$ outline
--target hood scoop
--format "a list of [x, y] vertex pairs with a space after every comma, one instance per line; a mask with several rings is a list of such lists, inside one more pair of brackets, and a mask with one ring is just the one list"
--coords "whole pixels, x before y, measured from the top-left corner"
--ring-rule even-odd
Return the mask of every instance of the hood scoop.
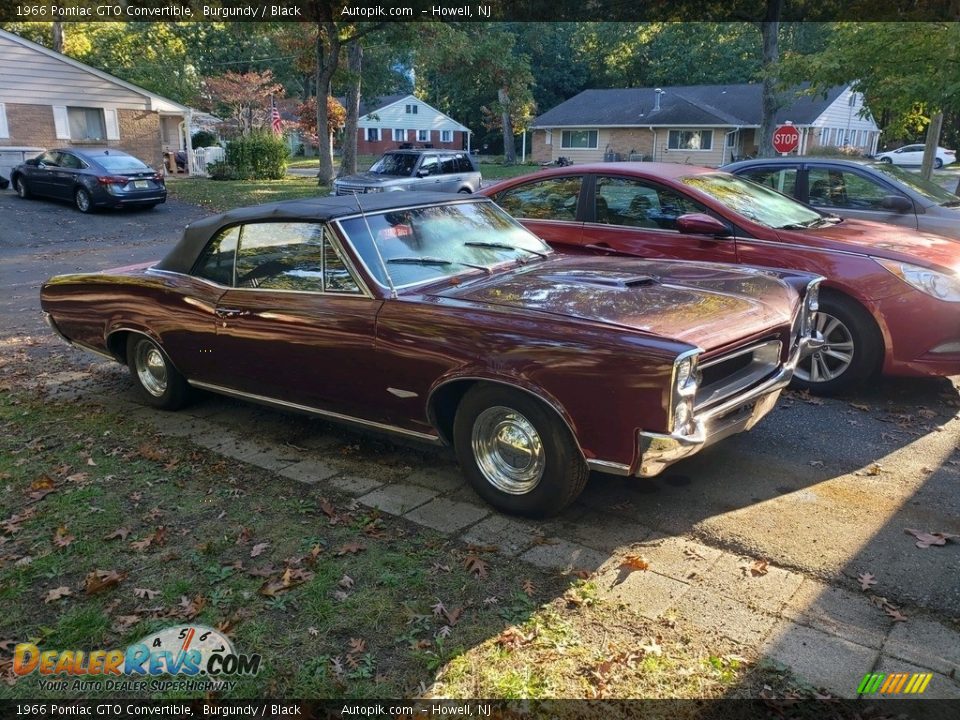
[[580, 284], [600, 287], [623, 288], [630, 288], [648, 286], [661, 283], [657, 276], [642, 274], [612, 274], [608, 272], [576, 271], [571, 272], [551, 273], [541, 276], [545, 279], [555, 282]]

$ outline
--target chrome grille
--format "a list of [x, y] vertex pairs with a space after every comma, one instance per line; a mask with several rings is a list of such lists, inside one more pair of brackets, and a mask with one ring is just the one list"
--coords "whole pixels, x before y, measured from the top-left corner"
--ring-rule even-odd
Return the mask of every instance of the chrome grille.
[[337, 196], [341, 195], [364, 194], [368, 192], [370, 188], [360, 185], [336, 184], [335, 191]]
[[780, 365], [781, 360], [782, 342], [778, 339], [769, 339], [732, 352], [701, 364], [698, 369], [702, 374], [702, 380], [696, 396], [695, 410], [703, 410], [745, 390], [776, 372]]

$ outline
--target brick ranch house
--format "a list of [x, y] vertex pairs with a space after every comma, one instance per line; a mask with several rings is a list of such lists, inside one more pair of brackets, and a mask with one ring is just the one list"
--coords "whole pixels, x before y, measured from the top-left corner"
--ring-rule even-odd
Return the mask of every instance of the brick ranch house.
[[11, 33], [0, 30], [0, 56], [3, 60], [3, 70], [0, 74], [0, 153], [4, 147], [29, 146], [44, 148], [68, 146], [115, 147], [136, 156], [157, 169], [164, 165], [164, 151], [189, 150], [191, 131], [191, 109]]
[[[586, 90], [537, 117], [532, 124], [534, 161], [543, 163], [566, 157], [577, 163], [610, 160], [645, 160], [719, 166], [738, 158], [755, 154], [758, 148], [762, 86], [758, 84], [738, 84], [679, 87]], [[776, 115], [777, 124], [791, 122], [802, 135], [796, 154], [805, 155], [818, 146], [852, 146], [867, 154], [876, 153], [880, 131], [869, 112], [864, 113], [863, 97], [844, 86], [833, 87], [825, 95], [802, 95], [803, 86], [784, 92], [780, 109]]]
[[471, 132], [468, 128], [411, 94], [385, 96], [372, 103], [361, 103], [358, 125], [357, 154], [378, 155], [385, 151], [405, 147], [430, 146], [441, 149], [470, 150]]

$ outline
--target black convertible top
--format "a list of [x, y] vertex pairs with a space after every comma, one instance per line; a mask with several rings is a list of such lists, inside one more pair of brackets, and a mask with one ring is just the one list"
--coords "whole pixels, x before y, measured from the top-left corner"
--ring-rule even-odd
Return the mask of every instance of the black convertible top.
[[[161, 270], [188, 273], [211, 238], [224, 227], [244, 223], [266, 221], [301, 221], [324, 222], [341, 217], [355, 215], [360, 212], [371, 213], [416, 206], [444, 204], [467, 200], [464, 196], [435, 192], [396, 191], [358, 195], [330, 196], [285, 201], [239, 208], [201, 219], [187, 226], [180, 241], [155, 267]], [[489, 201], [486, 197], [470, 196], [471, 201]]]

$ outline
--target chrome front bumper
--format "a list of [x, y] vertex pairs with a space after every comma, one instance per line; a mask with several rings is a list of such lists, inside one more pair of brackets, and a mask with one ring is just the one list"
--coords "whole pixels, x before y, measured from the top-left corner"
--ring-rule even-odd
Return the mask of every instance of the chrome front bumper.
[[662, 472], [666, 467], [703, 449], [731, 435], [751, 429], [761, 419], [772, 410], [783, 388], [790, 383], [798, 361], [802, 356], [809, 339], [804, 338], [797, 344], [789, 360], [774, 375], [742, 395], [738, 395], [695, 416], [693, 433], [687, 434], [664, 434], [640, 432], [638, 438], [640, 454], [638, 477], [652, 477]]

